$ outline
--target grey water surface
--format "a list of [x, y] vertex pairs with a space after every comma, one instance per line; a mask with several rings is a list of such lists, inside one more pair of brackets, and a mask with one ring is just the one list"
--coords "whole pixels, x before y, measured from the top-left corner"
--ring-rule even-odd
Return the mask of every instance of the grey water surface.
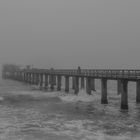
[[120, 110], [120, 97], [116, 91], [116, 81], [108, 81], [108, 95], [109, 105], [100, 105], [100, 81], [96, 81], [96, 87], [97, 91], [91, 96], [86, 95], [87, 94], [82, 91], [85, 95], [77, 95], [79, 96], [61, 94], [55, 91], [54, 92], [46, 91], [41, 91], [32, 87], [32, 86], [14, 81], [6, 80], [0, 80], [0, 140], [133, 140], [139, 140], [140, 136], [140, 105], [135, 103], [135, 83], [129, 83], [129, 111], [124, 111]]

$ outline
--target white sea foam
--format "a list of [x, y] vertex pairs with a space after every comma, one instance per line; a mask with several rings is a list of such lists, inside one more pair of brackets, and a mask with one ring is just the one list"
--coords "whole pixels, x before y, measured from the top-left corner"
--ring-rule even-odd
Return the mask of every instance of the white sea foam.
[[[79, 95], [76, 95], [72, 93], [67, 94], [67, 93], [55, 91], [51, 92], [52, 91], [45, 91], [37, 90], [34, 90], [30, 91], [11, 91], [10, 94], [17, 95], [29, 95], [33, 97], [34, 98], [44, 98], [53, 97], [57, 97], [61, 99], [62, 101], [71, 102], [75, 102], [79, 101], [86, 102], [91, 102], [96, 100], [100, 100], [101, 96], [100, 98], [100, 93], [94, 92], [93, 91], [91, 95], [88, 95], [85, 90], [80, 90], [78, 94]], [[4, 98], [0, 98], [1, 101]], [[36, 88], [38, 88], [37, 86]]]
[[100, 95], [98, 93], [94, 92], [90, 95], [87, 94], [85, 90], [80, 90], [78, 94], [78, 95], [71, 94], [67, 94], [67, 96], [60, 96], [61, 100], [72, 102], [82, 101], [83, 102], [91, 102], [95, 100], [99, 100], [100, 99]]

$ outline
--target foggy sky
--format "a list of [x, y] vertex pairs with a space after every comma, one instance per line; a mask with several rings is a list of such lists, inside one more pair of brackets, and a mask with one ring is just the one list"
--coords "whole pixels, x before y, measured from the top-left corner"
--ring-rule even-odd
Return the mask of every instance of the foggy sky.
[[0, 64], [5, 63], [24, 64], [32, 64], [38, 67], [71, 68], [75, 68], [79, 65], [84, 68], [135, 68], [140, 69], [140, 0], [0, 0]]

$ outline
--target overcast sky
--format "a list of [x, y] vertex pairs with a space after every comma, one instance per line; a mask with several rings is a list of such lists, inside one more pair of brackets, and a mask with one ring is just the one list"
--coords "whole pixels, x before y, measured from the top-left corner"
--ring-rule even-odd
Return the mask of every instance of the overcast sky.
[[0, 0], [0, 64], [5, 63], [28, 64], [32, 64], [36, 66], [51, 68], [49, 67], [60, 68], [74, 68], [79, 65], [84, 68], [140, 68], [140, 0]]

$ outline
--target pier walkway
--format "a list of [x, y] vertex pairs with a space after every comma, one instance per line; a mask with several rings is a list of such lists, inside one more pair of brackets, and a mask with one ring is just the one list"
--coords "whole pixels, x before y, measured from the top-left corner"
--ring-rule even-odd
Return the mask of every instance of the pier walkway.
[[107, 91], [107, 81], [110, 80], [117, 80], [118, 85], [117, 83], [118, 88], [117, 89], [118, 94], [121, 94], [121, 109], [128, 109], [128, 81], [132, 81], [136, 82], [136, 102], [140, 104], [140, 70], [128, 69], [112, 69], [114, 70], [108, 69], [81, 69], [79, 66], [78, 69], [52, 69], [54, 68], [48, 69], [41, 69], [29, 68], [21, 69], [17, 67], [12, 67], [9, 65], [4, 65], [3, 68], [2, 73], [2, 77], [5, 79], [9, 79], [21, 81], [35, 85], [40, 85], [40, 87], [45, 87], [43, 88], [47, 89], [49, 84], [52, 91], [53, 90], [55, 85], [57, 86], [57, 90], [60, 91], [61, 89], [62, 81], [62, 77], [66, 78], [65, 79], [65, 92], [67, 92], [68, 93], [70, 88], [69, 83], [71, 77], [72, 79], [72, 88], [74, 89], [74, 93], [78, 95], [79, 89], [79, 88], [84, 89], [82, 88], [86, 88], [86, 92], [90, 95], [92, 90], [95, 90], [95, 79], [100, 79], [101, 81], [101, 103], [104, 104], [108, 104]]

